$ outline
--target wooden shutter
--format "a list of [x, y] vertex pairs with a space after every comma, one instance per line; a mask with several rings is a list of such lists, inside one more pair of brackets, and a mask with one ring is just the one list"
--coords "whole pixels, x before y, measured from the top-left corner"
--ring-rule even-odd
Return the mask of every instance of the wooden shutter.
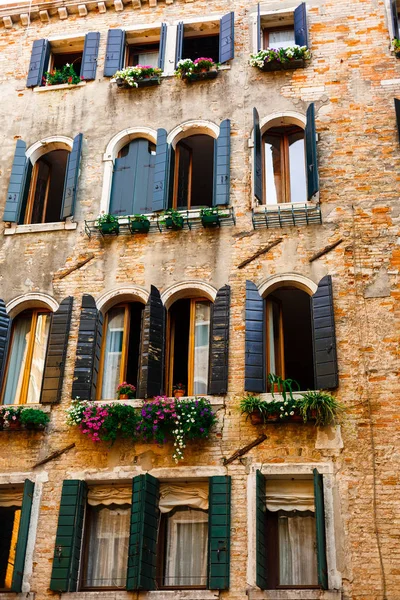
[[228, 389], [229, 339], [230, 305], [230, 286], [226, 285], [219, 289], [213, 307], [211, 332], [210, 347], [210, 377], [208, 393], [212, 395], [226, 394]]
[[142, 139], [136, 140], [138, 148], [136, 166], [133, 189], [133, 214], [141, 214], [152, 211], [153, 189], [154, 185], [155, 155], [149, 153], [149, 144], [148, 140]]
[[153, 397], [162, 394], [163, 389], [164, 371], [165, 335], [165, 310], [161, 298], [160, 293], [156, 287], [151, 286], [149, 298], [143, 312], [140, 356], [139, 361], [139, 374], [138, 397], [143, 398]]
[[104, 67], [104, 77], [113, 77], [116, 72], [124, 67], [125, 55], [125, 31], [121, 29], [110, 29], [108, 32], [106, 52]]
[[266, 537], [267, 533], [266, 524], [266, 484], [265, 477], [258, 469], [256, 472], [256, 585], [263, 590], [268, 589], [267, 572], [267, 544]]
[[399, 143], [400, 141], [400, 100], [396, 98], [394, 100], [396, 117], [398, 133], [399, 139]]
[[2, 389], [2, 385], [4, 376], [7, 359], [8, 350], [11, 327], [11, 320], [7, 313], [6, 308], [4, 301], [0, 298], [0, 389]]
[[183, 48], [184, 30], [184, 26], [183, 22], [179, 22], [177, 26], [176, 50], [175, 57], [175, 68], [182, 57]]
[[139, 590], [150, 591], [156, 590], [157, 541], [159, 518], [159, 481], [149, 473], [135, 477], [133, 481], [130, 534], [128, 556], [127, 580], [126, 587], [127, 591], [135, 591]]
[[392, 25], [393, 29], [393, 37], [397, 39], [399, 38], [399, 26], [398, 15], [397, 4], [397, 0], [390, 0], [391, 4]]
[[26, 143], [22, 140], [17, 140], [16, 146], [7, 195], [3, 218], [4, 222], [10, 222], [19, 223], [22, 209], [29, 188], [29, 184], [32, 167], [32, 163], [26, 156]]
[[18, 593], [22, 592], [22, 584], [24, 569], [30, 521], [33, 497], [34, 489], [34, 483], [26, 478], [24, 485], [19, 528], [15, 554], [13, 574], [11, 587], [11, 591]]
[[221, 123], [219, 136], [214, 142], [214, 175], [213, 198], [213, 206], [224, 205], [228, 205], [230, 198], [230, 132], [231, 134], [230, 120], [226, 119]]
[[314, 481], [314, 489], [315, 511], [316, 526], [317, 556], [318, 583], [324, 590], [328, 589], [328, 575], [326, 551], [325, 513], [324, 508], [323, 476], [319, 473], [317, 469], [313, 469]]
[[167, 142], [167, 131], [161, 128], [157, 130], [157, 142], [155, 162], [153, 192], [152, 211], [164, 210], [167, 206], [168, 192], [168, 180], [169, 158], [169, 145]]
[[308, 107], [306, 115], [307, 119], [305, 131], [306, 156], [307, 178], [307, 195], [309, 201], [315, 195], [319, 190], [318, 163], [317, 152], [315, 118], [315, 107], [313, 102]]
[[113, 173], [112, 186], [110, 200], [110, 213], [116, 215], [125, 216], [134, 214], [134, 185], [138, 153], [138, 140], [133, 140], [129, 145], [128, 152], [125, 156], [115, 159]]
[[57, 592], [76, 592], [78, 585], [80, 552], [81, 552], [84, 518], [87, 494], [87, 486], [85, 481], [79, 480], [64, 480], [63, 485], [58, 520], [51, 579], [50, 586], [50, 590]]
[[47, 67], [50, 54], [50, 45], [47, 39], [34, 40], [31, 56], [26, 86], [31, 87], [41, 86], [45, 70]]
[[260, 3], [258, 3], [257, 8], [257, 51], [258, 53], [261, 49], [261, 20], [260, 7]]
[[262, 175], [263, 171], [262, 166], [262, 145], [260, 124], [258, 112], [256, 108], [253, 108], [253, 127], [254, 145], [253, 168], [253, 178], [254, 196], [261, 205], [263, 202], [263, 186]]
[[167, 29], [167, 24], [162, 22], [161, 26], [160, 35], [159, 54], [158, 63], [158, 67], [162, 69], [164, 72], [165, 53], [166, 49]]
[[45, 364], [41, 398], [41, 403], [53, 403], [60, 402], [68, 343], [73, 301], [73, 297], [68, 297], [61, 302], [58, 310], [53, 314], [52, 318]]
[[85, 294], [82, 299], [82, 304], [78, 337], [73, 385], [72, 386], [72, 398], [78, 397], [84, 400], [96, 399], [96, 388], [100, 357], [103, 319], [102, 313], [98, 311], [93, 297]]
[[209, 529], [208, 580], [208, 588], [223, 590], [229, 589], [230, 572], [230, 534], [231, 500], [231, 476], [215, 476], [209, 478], [209, 521], [208, 525]]
[[245, 390], [247, 391], [260, 393], [265, 391], [265, 338], [266, 334], [265, 311], [265, 301], [260, 295], [256, 285], [250, 281], [246, 281], [246, 299], [245, 320], [246, 324], [245, 337]]
[[68, 156], [64, 184], [64, 188], [62, 206], [60, 220], [64, 220], [65, 218], [73, 216], [77, 192], [78, 180], [80, 165], [83, 136], [82, 132], [74, 138], [72, 149]]
[[312, 329], [313, 339], [314, 373], [314, 384], [316, 389], [334, 389], [338, 387], [338, 371], [334, 314], [332, 284], [331, 275], [326, 275], [319, 283], [317, 291], [311, 298]]
[[82, 63], [80, 75], [84, 80], [93, 80], [96, 78], [97, 62], [100, 37], [100, 32], [88, 32], [85, 37], [84, 47], [82, 59]]
[[306, 3], [302, 2], [294, 11], [294, 28], [295, 44], [300, 46], [304, 46], [308, 47], [309, 44], [308, 39], [307, 14]]
[[219, 49], [219, 62], [224, 63], [234, 58], [234, 12], [230, 12], [222, 17], [220, 20]]

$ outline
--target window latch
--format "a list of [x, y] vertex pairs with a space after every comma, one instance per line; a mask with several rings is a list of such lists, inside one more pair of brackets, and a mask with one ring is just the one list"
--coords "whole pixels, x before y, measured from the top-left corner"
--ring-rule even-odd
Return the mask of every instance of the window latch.
[[60, 545], [59, 544], [56, 548], [56, 555], [59, 561], [60, 563], [62, 558], [63, 547]]
[[220, 561], [220, 553], [224, 551], [226, 552], [227, 550], [226, 546], [224, 543], [223, 547], [217, 549], [217, 560]]

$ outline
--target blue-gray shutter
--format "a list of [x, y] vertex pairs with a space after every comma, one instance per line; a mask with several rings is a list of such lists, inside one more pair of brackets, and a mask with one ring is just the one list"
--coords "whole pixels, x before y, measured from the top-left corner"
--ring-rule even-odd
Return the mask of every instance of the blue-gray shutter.
[[158, 67], [162, 69], [164, 71], [165, 54], [166, 48], [167, 30], [167, 26], [166, 22], [161, 24], [160, 37], [159, 50]]
[[184, 30], [184, 26], [183, 22], [179, 22], [177, 26], [176, 50], [175, 57], [175, 66], [176, 68], [177, 64], [182, 57], [183, 48]]
[[219, 62], [224, 63], [234, 58], [234, 12], [230, 12], [222, 17], [220, 20], [219, 49]]
[[224, 205], [228, 205], [230, 198], [230, 151], [231, 147], [230, 142], [230, 132], [231, 134], [230, 120], [226, 119], [221, 124], [219, 137], [214, 142], [214, 175], [213, 198], [213, 206]]
[[138, 397], [143, 398], [158, 396], [163, 393], [164, 373], [165, 333], [166, 311], [161, 299], [160, 291], [152, 284], [148, 301], [143, 311], [141, 340], [139, 364], [139, 374]]
[[208, 589], [214, 589], [225, 590], [229, 589], [230, 575], [230, 535], [231, 513], [231, 476], [214, 476], [209, 478], [209, 514], [208, 531], [209, 535], [208, 544]]
[[104, 77], [113, 77], [116, 72], [124, 67], [125, 55], [125, 31], [120, 29], [109, 29], [108, 34], [104, 70]]
[[168, 181], [169, 159], [169, 145], [167, 142], [167, 131], [161, 128], [157, 130], [157, 142], [154, 175], [152, 211], [164, 210], [167, 206], [168, 196]]
[[257, 8], [257, 51], [258, 53], [261, 49], [261, 22], [260, 7], [260, 3], [258, 3]]
[[7, 358], [8, 349], [11, 327], [11, 320], [7, 313], [6, 308], [4, 301], [0, 298], [0, 389], [2, 389], [2, 386]]
[[34, 87], [42, 85], [42, 79], [47, 68], [50, 52], [50, 45], [47, 39], [40, 39], [34, 41], [31, 55], [26, 87]]
[[265, 301], [260, 295], [256, 285], [250, 281], [246, 281], [246, 297], [245, 320], [245, 391], [261, 393], [265, 391], [265, 337], [266, 333], [265, 328]]
[[391, 0], [391, 9], [392, 21], [393, 33], [393, 37], [397, 39], [399, 38], [399, 24], [398, 17], [397, 0]]
[[82, 62], [80, 75], [82, 79], [89, 80], [93, 80], [96, 78], [97, 62], [99, 46], [100, 36], [100, 32], [88, 32], [85, 37], [84, 48], [82, 58]]
[[257, 109], [253, 107], [253, 127], [254, 145], [253, 168], [253, 179], [254, 195], [260, 204], [263, 204], [263, 186], [262, 175], [263, 171], [262, 166], [262, 145], [260, 124], [259, 115]]
[[17, 593], [22, 592], [22, 584], [27, 545], [32, 505], [34, 489], [34, 483], [26, 478], [24, 483], [20, 522], [18, 532], [17, 542], [15, 550], [14, 568], [13, 571], [12, 582], [10, 590]]
[[210, 345], [210, 364], [209, 387], [208, 393], [212, 395], [217, 395], [226, 394], [228, 389], [229, 342], [230, 306], [230, 286], [226, 285], [218, 290], [213, 306]]
[[304, 46], [308, 47], [308, 35], [307, 18], [307, 14], [306, 3], [302, 2], [294, 11], [294, 30], [295, 44], [300, 46]]
[[112, 185], [110, 199], [110, 213], [114, 215], [123, 216], [131, 215], [135, 213], [134, 208], [134, 186], [138, 153], [138, 140], [133, 140], [129, 145], [128, 152], [126, 155], [115, 159], [114, 163]]
[[82, 148], [83, 134], [80, 133], [74, 138], [72, 150], [69, 154], [67, 162], [64, 184], [64, 188], [62, 206], [60, 220], [64, 220], [65, 218], [73, 216], [77, 193], [78, 180]]
[[400, 100], [396, 98], [394, 100], [396, 117], [398, 133], [399, 139], [399, 143], [400, 141]]
[[32, 163], [26, 156], [26, 144], [22, 139], [17, 140], [7, 195], [3, 218], [4, 222], [12, 222], [17, 223], [20, 221], [21, 211], [28, 188], [32, 167]]
[[314, 371], [314, 383], [315, 389], [334, 389], [338, 387], [338, 371], [334, 313], [331, 275], [326, 275], [319, 283], [317, 291], [311, 298], [312, 329], [313, 339]]
[[307, 119], [305, 130], [306, 159], [307, 177], [307, 195], [309, 201], [312, 197], [319, 191], [318, 163], [316, 137], [315, 114], [315, 107], [313, 102], [308, 107], [306, 115]]
[[328, 589], [328, 573], [326, 551], [326, 542], [325, 519], [324, 500], [323, 477], [316, 468], [313, 470], [314, 482], [314, 490], [315, 512], [316, 530], [317, 556], [318, 583], [324, 590]]
[[266, 538], [267, 534], [266, 523], [266, 482], [265, 477], [259, 469], [256, 472], [256, 585], [263, 590], [268, 589], [267, 570], [267, 543]]

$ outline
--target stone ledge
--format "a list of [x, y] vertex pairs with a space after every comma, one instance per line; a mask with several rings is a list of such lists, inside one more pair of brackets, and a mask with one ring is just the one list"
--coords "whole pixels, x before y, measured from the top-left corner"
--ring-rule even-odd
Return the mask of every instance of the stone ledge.
[[138, 597], [142, 600], [214, 600], [219, 597], [219, 591], [201, 590], [158, 590], [160, 591], [134, 593], [125, 591], [101, 591], [83, 592], [65, 593], [61, 594], [61, 600], [131, 600], [133, 596]]
[[31, 224], [27, 224], [21, 225], [13, 224], [9, 227], [4, 229], [4, 235], [10, 235], [32, 233], [40, 233], [53, 231], [68, 230], [73, 230], [77, 229], [77, 222], [67, 221], [66, 222], [46, 223]]
[[32, 592], [12, 593], [14, 592], [0, 592], [0, 600], [35, 600], [35, 598], [36, 594]]
[[[117, 404], [121, 403], [130, 405], [136, 408], [141, 408], [143, 403], [152, 400], [138, 399], [122, 399], [124, 400], [112, 399], [107, 400], [103, 398], [102, 400], [94, 401], [103, 404]], [[210, 402], [211, 406], [224, 406], [225, 402], [224, 397], [213, 396], [201, 395], [196, 396], [181, 397], [180, 400], [185, 400], [189, 399], [194, 400], [197, 398], [204, 398]], [[174, 400], [174, 398], [167, 398], [170, 400]]]
[[58, 90], [60, 90], [76, 88], [85, 86], [87, 82], [85, 81], [81, 81], [80, 83], [76, 84], [63, 84], [47, 86], [38, 86], [33, 88], [33, 91], [36, 93], [48, 92]]
[[246, 592], [249, 600], [340, 600], [342, 597], [342, 592], [338, 590], [304, 589], [304, 590], [299, 589], [271, 590], [248, 589]]

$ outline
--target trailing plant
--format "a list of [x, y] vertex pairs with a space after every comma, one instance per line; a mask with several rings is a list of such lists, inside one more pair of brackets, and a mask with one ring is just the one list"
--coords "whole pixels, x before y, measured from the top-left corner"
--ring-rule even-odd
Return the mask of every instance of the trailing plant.
[[335, 424], [339, 421], [345, 410], [344, 405], [337, 400], [332, 394], [322, 391], [308, 391], [302, 394], [302, 398], [298, 400], [299, 410], [305, 422], [311, 419], [315, 420], [315, 424], [321, 426]]
[[110, 214], [101, 213], [97, 218], [97, 225], [100, 226], [104, 224], [114, 224], [119, 225], [118, 217], [114, 215]]
[[48, 86], [63, 84], [75, 85], [81, 82], [84, 78], [79, 76], [75, 71], [73, 64], [68, 63], [60, 69], [55, 69], [50, 72], [46, 72], [43, 78], [43, 85]]
[[107, 415], [105, 417], [100, 430], [100, 437], [101, 441], [113, 443], [119, 438], [126, 439], [130, 439], [134, 438], [140, 418], [138, 411], [133, 406], [124, 404], [117, 404], [107, 405]]
[[136, 387], [126, 382], [124, 382], [119, 385], [118, 386], [116, 392], [118, 399], [122, 395], [127, 395], [129, 399], [130, 398], [134, 398], [135, 397]]
[[223, 210], [221, 210], [215, 207], [203, 207], [205, 208], [201, 208], [200, 215], [200, 217], [208, 216], [212, 216], [217, 215], [215, 216], [225, 217], [230, 216]]
[[264, 423], [268, 421], [268, 417], [276, 417], [276, 419], [284, 420], [288, 420], [296, 414], [300, 414], [297, 400], [288, 398], [282, 398], [282, 400], [275, 400], [269, 401], [263, 400], [258, 396], [247, 395], [240, 402], [240, 407], [242, 414], [246, 414], [247, 418], [257, 411], [261, 416]]
[[201, 57], [193, 61], [190, 59], [181, 59], [178, 63], [174, 74], [179, 78], [184, 79], [184, 78], [189, 79], [193, 78], [197, 75], [203, 71], [217, 70], [221, 64], [215, 62], [210, 58]]
[[266, 417], [269, 413], [269, 408], [268, 403], [260, 398], [259, 396], [247, 395], [242, 398], [239, 405], [241, 410], [242, 414], [246, 414], [248, 418], [252, 413], [259, 412], [265, 423]]
[[179, 211], [175, 209], [171, 208], [166, 210], [163, 214], [162, 219], [161, 217], [160, 222], [168, 227], [170, 222], [173, 229], [183, 229], [183, 217]]
[[139, 88], [139, 82], [146, 79], [155, 78], [160, 78], [163, 69], [147, 65], [137, 65], [128, 67], [122, 70], [117, 71], [111, 81], [114, 82], [122, 82], [129, 87]]
[[39, 409], [29, 408], [24, 408], [21, 412], [20, 416], [20, 420], [23, 426], [29, 429], [43, 429], [49, 424], [50, 418], [48, 414]]
[[130, 218], [132, 222], [145, 223], [150, 223], [150, 219], [147, 216], [139, 214], [137, 214], [130, 217]]
[[251, 54], [249, 62], [250, 66], [256, 67], [263, 70], [265, 63], [275, 62], [284, 64], [298, 59], [308, 60], [311, 58], [311, 54], [307, 47], [308, 46], [301, 46], [296, 45], [285, 48], [277, 48], [279, 49], [269, 48], [256, 52], [258, 53]]

